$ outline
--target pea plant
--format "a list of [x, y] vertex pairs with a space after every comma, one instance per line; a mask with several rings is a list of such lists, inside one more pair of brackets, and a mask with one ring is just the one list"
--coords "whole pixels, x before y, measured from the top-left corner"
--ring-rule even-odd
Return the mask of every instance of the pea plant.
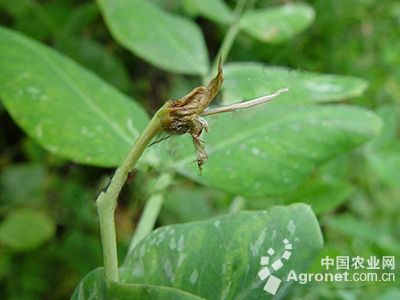
[[[302, 203], [302, 194], [293, 192], [300, 186], [304, 186], [311, 175], [323, 177], [317, 171], [325, 162], [349, 152], [370, 140], [380, 132], [381, 120], [373, 113], [360, 107], [335, 103], [362, 94], [368, 85], [363, 79], [347, 76], [330, 75], [266, 65], [260, 62], [227, 62], [236, 38], [241, 34], [269, 45], [283, 43], [304, 31], [314, 20], [314, 9], [309, 5], [297, 3], [268, 8], [255, 8], [255, 1], [238, 1], [233, 11], [223, 1], [211, 0], [204, 1], [190, 0], [181, 1], [186, 13], [209, 19], [227, 30], [218, 52], [210, 64], [204, 37], [198, 25], [191, 19], [168, 11], [161, 1], [125, 0], [98, 0], [97, 4], [108, 28], [115, 40], [138, 57], [159, 69], [176, 74], [196, 76], [198, 84], [175, 99], [169, 100], [151, 117], [141, 105], [64, 55], [15, 31], [1, 27], [0, 32], [0, 94], [4, 107], [22, 129], [48, 151], [80, 164], [103, 167], [118, 167], [105, 188], [100, 191], [96, 201], [102, 244], [104, 266], [92, 271], [78, 284], [72, 299], [257, 299], [270, 296], [263, 289], [264, 283], [259, 277], [260, 259], [268, 248], [282, 249], [282, 240], [294, 247], [290, 258], [285, 263], [285, 267], [274, 272], [274, 277], [285, 278], [288, 270], [305, 271], [323, 246], [321, 230], [313, 209], [320, 211], [336, 203]], [[166, 198], [178, 178], [187, 178], [205, 190], [221, 191], [229, 195], [231, 204], [225, 215], [209, 216], [202, 220], [154, 228]], [[118, 196], [128, 176], [134, 170], [156, 175], [123, 262], [118, 263], [115, 217]], [[178, 205], [195, 213], [197, 208], [190, 190]], [[293, 283], [283, 280], [275, 297], [282, 298], [293, 287]], [[245, 211], [246, 203], [269, 199], [260, 210]]]

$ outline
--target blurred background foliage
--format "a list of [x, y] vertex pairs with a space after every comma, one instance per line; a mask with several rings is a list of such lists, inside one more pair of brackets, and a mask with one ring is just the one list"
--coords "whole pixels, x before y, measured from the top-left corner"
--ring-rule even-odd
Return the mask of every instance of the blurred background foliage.
[[[369, 81], [369, 88], [363, 96], [346, 102], [357, 104], [376, 111], [384, 120], [383, 134], [362, 148], [331, 161], [318, 170], [295, 191], [283, 196], [259, 199], [245, 199], [197, 185], [184, 178], [178, 178], [173, 182], [157, 225], [200, 220], [241, 207], [247, 209], [266, 209], [272, 204], [299, 202], [309, 202], [319, 217], [325, 240], [325, 247], [322, 255], [376, 256], [400, 254], [400, 142], [399, 138], [400, 116], [400, 2], [395, 0], [308, 0], [316, 12], [315, 20], [308, 30], [283, 44], [266, 45], [241, 32], [237, 38], [228, 61], [256, 61], [303, 70], [359, 76]], [[0, 103], [0, 219], [0, 293], [2, 299], [64, 299], [69, 297], [77, 284], [84, 275], [102, 263], [98, 226], [94, 202], [95, 196], [106, 181], [106, 175], [112, 173], [112, 169], [89, 167], [75, 164], [46, 152], [17, 127]], [[108, 32], [95, 1], [68, 1], [0, 0], [0, 24], [19, 31], [54, 48], [75, 60], [127, 94], [138, 100], [149, 112], [153, 112], [167, 99], [184, 94], [199, 82], [194, 77], [171, 74], [160, 70], [139, 59], [116, 43]], [[134, 173], [124, 190], [117, 211], [117, 229], [121, 255], [125, 252], [131, 235], [156, 176], [151, 170]], [[392, 285], [379, 283], [347, 284], [317, 284], [299, 287], [292, 292], [292, 299], [400, 299], [400, 290]], [[211, 57], [215, 56], [227, 27], [197, 16], [188, 1], [168, 0], [151, 0], [166, 9], [193, 18], [202, 28]], [[262, 7], [293, 2], [284, 0], [258, 0], [255, 7]], [[232, 8], [235, 4], [233, 0], [227, 2]]]

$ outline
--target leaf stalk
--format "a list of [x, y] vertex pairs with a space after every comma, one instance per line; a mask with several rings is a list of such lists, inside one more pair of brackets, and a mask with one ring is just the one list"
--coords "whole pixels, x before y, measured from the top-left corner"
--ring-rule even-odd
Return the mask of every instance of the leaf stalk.
[[115, 172], [106, 190], [101, 192], [96, 200], [97, 210], [99, 218], [101, 238], [103, 251], [103, 255], [105, 274], [106, 280], [114, 282], [118, 282], [118, 263], [115, 224], [115, 209], [117, 205], [118, 196], [126, 180], [128, 175], [132, 170], [140, 157], [153, 138], [162, 130], [159, 118], [159, 112], [163, 110], [164, 105], [153, 117], [143, 132], [136, 141], [120, 166]]

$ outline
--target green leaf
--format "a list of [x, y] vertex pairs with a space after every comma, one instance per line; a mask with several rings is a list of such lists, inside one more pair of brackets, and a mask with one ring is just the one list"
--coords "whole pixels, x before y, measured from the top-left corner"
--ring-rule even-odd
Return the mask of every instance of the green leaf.
[[203, 299], [180, 290], [162, 286], [135, 284], [130, 284], [110, 283], [108, 289], [106, 285], [103, 268], [98, 268], [87, 275], [81, 282], [76, 289], [71, 299], [74, 300], [84, 300], [88, 299], [105, 300], [111, 299], [116, 300], [128, 299], [133, 300], [137, 299], [144, 300], [164, 300], [168, 299], [179, 300], [201, 300]]
[[232, 12], [229, 7], [224, 1], [220, 0], [204, 0], [200, 1], [196, 0], [184, 0], [183, 3], [184, 8], [192, 15], [197, 16], [199, 15], [209, 19], [218, 23], [227, 24], [232, 23], [233, 16]]
[[377, 242], [382, 241], [387, 238], [381, 228], [371, 225], [368, 220], [363, 220], [359, 219], [352, 215], [348, 214], [343, 214], [341, 215], [336, 215], [328, 218], [324, 220], [324, 224], [329, 228], [334, 231], [343, 233], [352, 237], [365, 240], [372, 242]]
[[76, 61], [119, 89], [123, 91], [127, 91], [131, 84], [128, 74], [122, 62], [110, 53], [96, 41], [86, 37], [84, 38], [66, 35], [63, 35], [56, 38], [56, 47], [64, 54], [72, 58]]
[[317, 169], [310, 179], [299, 185], [297, 189], [287, 194], [280, 195], [281, 203], [288, 203], [303, 202], [309, 204], [316, 214], [324, 214], [332, 211], [342, 205], [347, 200], [351, 200], [353, 189], [352, 185], [348, 181], [348, 171], [350, 167], [348, 161], [351, 154], [346, 154], [337, 157], [331, 160]]
[[280, 194], [293, 190], [301, 182], [308, 177], [315, 167], [339, 155], [347, 152], [364, 143], [378, 134], [381, 127], [381, 120], [374, 114], [364, 109], [350, 106], [331, 105], [319, 106], [321, 105], [310, 106], [273, 103], [242, 111], [209, 118], [210, 132], [203, 136], [209, 157], [203, 169], [203, 173], [199, 177], [197, 167], [191, 163], [195, 160], [193, 146], [188, 137], [180, 137], [167, 140], [159, 149], [166, 161], [170, 162], [170, 167], [198, 182], [230, 192], [251, 197], [259, 197], [275, 194]]
[[149, 1], [137, 0], [98, 0], [102, 12], [106, 22], [112, 34], [117, 41], [143, 59], [156, 66], [168, 71], [186, 74], [205, 74], [208, 70], [208, 56], [203, 36], [198, 26], [190, 20], [164, 11]]
[[318, 223], [309, 206], [302, 204], [297, 204], [286, 207], [278, 206], [268, 211], [246, 212], [221, 216], [204, 221], [163, 227], [156, 230], [139, 243], [135, 249], [129, 254], [120, 271], [121, 281], [125, 283], [139, 283], [166, 286], [180, 289], [207, 299], [259, 299], [264, 298], [268, 295], [263, 289], [265, 282], [261, 281], [257, 274], [261, 269], [260, 262], [261, 256], [267, 255], [267, 251], [271, 246], [276, 252], [271, 261], [275, 261], [283, 252], [283, 240], [288, 239], [292, 244], [294, 248], [288, 261], [283, 260], [284, 266], [273, 274], [283, 280], [278, 294], [282, 296], [292, 284], [284, 279], [292, 268], [297, 272], [304, 272], [309, 264], [322, 246], [322, 238]]
[[318, 168], [313, 172], [309, 179], [299, 184], [297, 188], [289, 192], [276, 195], [265, 196], [261, 198], [255, 198], [251, 199], [246, 202], [246, 209], [256, 210], [263, 209], [278, 204], [288, 204], [300, 202], [310, 205], [315, 214], [325, 214], [332, 211], [341, 205], [352, 196], [353, 188], [351, 184], [347, 181], [347, 175], [349, 167], [347, 160], [351, 154], [349, 153], [344, 155], [336, 157]]
[[13, 118], [31, 137], [48, 150], [59, 155], [80, 163], [102, 166], [114, 166], [118, 165], [148, 121], [148, 117], [143, 109], [124, 95], [72, 61], [48, 48], [12, 31], [0, 27], [0, 95], [6, 108]]
[[0, 225], [0, 242], [5, 245], [10, 247], [15, 251], [29, 251], [42, 245], [46, 241], [52, 237], [55, 231], [55, 227], [53, 221], [45, 214], [37, 210], [25, 209], [20, 209], [9, 214], [6, 218]]
[[315, 11], [310, 5], [298, 3], [296, 4], [289, 4], [278, 7], [247, 11], [240, 20], [240, 28], [255, 38], [263, 42], [270, 43], [282, 43], [292, 38], [299, 33], [305, 30], [312, 22], [315, 16]]
[[216, 212], [210, 200], [221, 196], [221, 194], [214, 190], [193, 186], [179, 186], [168, 190], [159, 218], [162, 224], [168, 224], [181, 223], [206, 219], [214, 216]]
[[382, 248], [384, 253], [400, 253], [400, 246], [397, 237], [391, 232], [391, 228], [386, 221], [374, 221], [370, 219], [360, 218], [361, 217], [348, 213], [339, 215], [335, 215], [328, 217], [323, 220], [324, 227], [329, 231], [341, 234], [338, 238], [343, 240], [343, 236], [348, 236], [354, 243], [367, 242], [372, 243]]
[[303, 185], [285, 200], [285, 203], [289, 203], [302, 202], [309, 204], [312, 208], [315, 213], [325, 213], [333, 210], [345, 201], [350, 195], [352, 191], [351, 185], [345, 181], [324, 179], [320, 178], [309, 182]]
[[336, 101], [359, 96], [365, 91], [368, 85], [366, 81], [362, 79], [349, 76], [345, 76], [321, 74], [311, 72], [297, 71], [282, 67], [267, 66], [259, 63], [235, 63], [224, 66], [225, 81], [222, 87], [224, 92], [223, 97], [225, 103], [232, 103], [244, 100], [247, 100], [270, 94], [281, 88], [285, 87], [289, 87], [289, 92], [283, 94], [273, 101], [284, 102], [294, 102], [298, 103], [309, 102], [319, 102]]

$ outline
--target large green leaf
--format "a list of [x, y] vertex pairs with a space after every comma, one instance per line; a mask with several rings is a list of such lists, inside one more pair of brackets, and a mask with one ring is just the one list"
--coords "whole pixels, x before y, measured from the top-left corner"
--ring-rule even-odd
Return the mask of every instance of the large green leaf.
[[309, 206], [302, 204], [296, 204], [287, 207], [277, 206], [268, 211], [246, 212], [221, 216], [204, 221], [163, 227], [156, 230], [139, 243], [133, 251], [129, 254], [120, 271], [120, 275], [122, 283], [136, 283], [166, 286], [180, 289], [207, 299], [263, 299], [269, 296], [263, 289], [265, 282], [260, 279], [257, 274], [263, 268], [260, 264], [261, 256], [268, 255], [267, 251], [271, 246], [275, 251], [271, 258], [271, 264], [282, 256], [284, 248], [283, 240], [288, 239], [294, 247], [289, 260], [282, 260], [284, 266], [278, 271], [271, 270], [275, 276], [282, 279], [282, 283], [277, 295], [280, 299], [293, 282], [285, 279], [291, 268], [297, 272], [304, 272], [311, 261], [322, 246], [322, 238], [318, 223]]
[[216, 215], [216, 212], [212, 205], [211, 201], [221, 196], [222, 193], [212, 189], [201, 187], [179, 185], [169, 189], [164, 201], [162, 209], [159, 218], [161, 224], [165, 225], [170, 224], [183, 223], [193, 221], [197, 221], [206, 219]]
[[348, 181], [347, 175], [349, 167], [346, 159], [351, 155], [350, 153], [338, 157], [319, 167], [313, 172], [310, 178], [299, 184], [297, 188], [287, 193], [276, 195], [265, 196], [260, 198], [253, 198], [246, 202], [246, 209], [261, 209], [278, 204], [288, 204], [300, 202], [310, 205], [314, 213], [319, 214], [325, 214], [333, 211], [341, 205], [352, 196], [353, 188]]
[[190, 20], [164, 11], [149, 1], [139, 0], [97, 0], [100, 6], [106, 22], [112, 34], [116, 40], [140, 57], [160, 68], [170, 71], [187, 74], [205, 74], [208, 70], [208, 57], [203, 36], [198, 26]]
[[118, 300], [126, 299], [133, 300], [164, 300], [168, 299], [179, 300], [200, 300], [204, 299], [180, 290], [168, 287], [139, 284], [128, 284], [112, 283], [107, 289], [104, 277], [104, 272], [102, 268], [98, 268], [87, 275], [78, 286], [71, 299], [74, 300], [88, 300], [92, 299], [101, 300], [109, 300], [107, 299]]
[[348, 170], [350, 167], [348, 163], [351, 156], [351, 154], [346, 154], [337, 157], [317, 169], [308, 180], [299, 185], [296, 189], [289, 193], [279, 196], [282, 198], [281, 203], [289, 203], [302, 202], [310, 205], [313, 210], [316, 214], [324, 214], [333, 211], [341, 205], [352, 196], [353, 188], [348, 178]]
[[251, 10], [245, 13], [240, 22], [241, 29], [256, 38], [264, 42], [271, 43], [280, 43], [288, 40], [309, 26], [314, 19], [315, 13], [312, 7], [305, 4], [298, 3], [296, 4], [289, 4], [278, 7], [261, 9], [259, 10]]
[[337, 180], [331, 180], [323, 178], [318, 178], [318, 179], [308, 182], [297, 190], [292, 193], [289, 197], [285, 199], [285, 203], [303, 202], [311, 205], [312, 209], [316, 214], [329, 212], [335, 209], [347, 199], [350, 195], [352, 191], [352, 186], [345, 181]]
[[225, 66], [224, 70], [225, 76], [225, 80], [222, 88], [224, 92], [223, 97], [225, 103], [232, 103], [244, 100], [247, 100], [270, 94], [278, 89], [285, 87], [289, 87], [289, 93], [282, 94], [276, 101], [283, 102], [321, 102], [342, 100], [348, 98], [358, 96], [364, 92], [368, 85], [366, 81], [362, 79], [349, 76], [328, 75], [302, 71], [297, 71], [282, 67], [267, 66], [259, 63], [234, 63]]
[[364, 109], [350, 106], [331, 105], [319, 106], [321, 105], [310, 106], [273, 103], [267, 105], [233, 113], [210, 117], [209, 122], [210, 132], [204, 135], [209, 158], [204, 166], [202, 176], [198, 175], [197, 165], [191, 164], [195, 158], [193, 147], [189, 138], [181, 137], [170, 139], [160, 146], [159, 151], [168, 158], [171, 167], [184, 175], [204, 184], [235, 193], [252, 197], [260, 197], [272, 194], [281, 194], [292, 190], [312, 172], [315, 167], [336, 156], [351, 150], [380, 133], [381, 121], [375, 114]]
[[193, 15], [200, 15], [211, 20], [219, 23], [228, 24], [232, 22], [233, 16], [232, 12], [225, 2], [222, 0], [204, 0], [200, 1], [196, 0], [184, 0], [183, 5], [186, 10]]
[[0, 243], [9, 247], [16, 251], [28, 251], [37, 248], [47, 240], [51, 238], [55, 231], [55, 227], [53, 221], [45, 214], [37, 210], [25, 209], [21, 209], [10, 213], [0, 225]]
[[72, 61], [48, 48], [12, 31], [0, 27], [0, 95], [5, 107], [14, 119], [31, 137], [48, 150], [77, 162], [94, 165], [105, 166], [114, 166], [119, 164], [133, 142], [146, 125], [148, 118], [143, 109], [118, 91]]

